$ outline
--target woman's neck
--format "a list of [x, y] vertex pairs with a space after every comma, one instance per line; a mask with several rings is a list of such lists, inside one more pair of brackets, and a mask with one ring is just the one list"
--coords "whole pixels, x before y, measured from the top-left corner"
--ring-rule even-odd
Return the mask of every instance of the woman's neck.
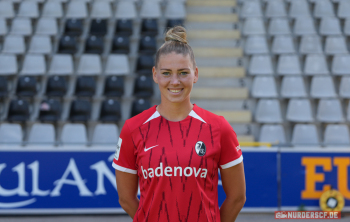
[[189, 114], [193, 108], [193, 104], [189, 101], [187, 101], [183, 103], [170, 103], [162, 102], [157, 106], [157, 110], [161, 116], [170, 121], [180, 121], [186, 118]]

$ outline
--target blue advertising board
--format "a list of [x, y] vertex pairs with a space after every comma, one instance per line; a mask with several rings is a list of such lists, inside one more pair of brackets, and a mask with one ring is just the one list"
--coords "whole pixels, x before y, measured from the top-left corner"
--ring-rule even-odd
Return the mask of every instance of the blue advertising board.
[[[0, 151], [0, 214], [21, 213], [113, 213], [124, 212], [118, 202], [118, 197], [114, 174], [114, 170], [111, 165], [115, 150], [101, 148], [86, 148], [81, 150], [71, 149], [54, 149], [45, 151], [32, 149], [12, 149]], [[266, 208], [277, 209], [277, 165], [276, 150], [271, 149], [266, 152], [262, 150], [252, 149], [243, 149], [244, 162], [247, 188], [247, 199], [244, 209]], [[220, 206], [226, 197], [219, 180], [219, 200]]]

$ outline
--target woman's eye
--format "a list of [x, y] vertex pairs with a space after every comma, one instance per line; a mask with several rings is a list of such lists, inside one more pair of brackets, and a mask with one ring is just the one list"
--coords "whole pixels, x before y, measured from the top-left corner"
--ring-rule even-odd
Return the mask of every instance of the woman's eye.
[[167, 76], [171, 74], [169, 72], [165, 72], [164, 71], [163, 75]]
[[187, 75], [189, 73], [185, 72], [182, 72], [179, 74], [183, 75]]

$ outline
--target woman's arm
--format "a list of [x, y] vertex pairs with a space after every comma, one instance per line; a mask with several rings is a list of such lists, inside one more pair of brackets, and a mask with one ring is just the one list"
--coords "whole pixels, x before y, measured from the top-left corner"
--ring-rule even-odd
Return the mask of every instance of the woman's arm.
[[222, 183], [226, 196], [226, 198], [221, 207], [220, 212], [221, 222], [234, 222], [245, 203], [246, 199], [246, 189], [244, 171], [243, 162], [242, 162], [234, 166], [226, 169], [220, 169]]
[[117, 187], [119, 199], [119, 202], [121, 206], [132, 219], [135, 215], [139, 205], [139, 199], [137, 198], [138, 184], [138, 178], [137, 174], [133, 174], [124, 172], [117, 170], [115, 170]]

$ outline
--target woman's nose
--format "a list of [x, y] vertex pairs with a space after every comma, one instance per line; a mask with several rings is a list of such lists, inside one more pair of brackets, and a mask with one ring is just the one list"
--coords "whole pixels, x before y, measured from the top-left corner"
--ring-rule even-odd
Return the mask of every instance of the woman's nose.
[[171, 79], [171, 83], [172, 85], [176, 85], [180, 83], [179, 78], [180, 77], [176, 74], [172, 75]]

